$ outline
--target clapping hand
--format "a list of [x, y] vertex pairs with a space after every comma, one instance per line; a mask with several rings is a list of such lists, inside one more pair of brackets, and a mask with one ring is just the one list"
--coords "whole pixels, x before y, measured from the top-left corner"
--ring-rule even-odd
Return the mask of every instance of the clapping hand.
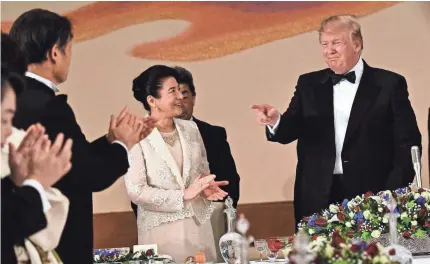
[[72, 147], [73, 143], [72, 139], [65, 140], [64, 134], [60, 133], [57, 136], [53, 144], [51, 146], [51, 141], [45, 137], [37, 141], [30, 152], [29, 173], [28, 178], [38, 180], [44, 188], [50, 187], [62, 178], [65, 174], [69, 172], [72, 167], [71, 159], [72, 155]]
[[11, 143], [9, 143], [9, 164], [11, 172], [10, 176], [12, 180], [17, 186], [21, 186], [24, 181], [27, 177], [29, 173], [28, 170], [28, 166], [30, 159], [30, 151], [34, 145], [38, 140], [42, 140], [42, 136], [46, 141], [48, 137], [44, 134], [45, 128], [39, 124], [35, 124], [30, 126], [26, 131], [26, 135], [16, 150], [15, 146]]
[[73, 140], [69, 139], [64, 143], [64, 134], [59, 134], [51, 147], [51, 142], [45, 134], [45, 128], [39, 124], [37, 124], [29, 127], [29, 128], [25, 137], [18, 148], [17, 150], [14, 145], [10, 143], [9, 146], [9, 163], [11, 170], [11, 179], [17, 186], [21, 186], [26, 179], [36, 179], [42, 186], [46, 188], [51, 186], [64, 176], [71, 168], [71, 159], [72, 153], [71, 149]]
[[126, 106], [117, 117], [112, 114], [111, 118], [108, 135], [107, 137], [110, 143], [117, 140], [125, 144], [129, 150], [136, 144], [142, 140], [151, 133], [155, 125], [155, 121], [152, 117], [148, 117], [142, 118], [136, 116], [128, 113], [128, 109]]
[[203, 197], [204, 197], [208, 200], [214, 201], [221, 200], [228, 194], [218, 187], [228, 185], [228, 181], [222, 181], [218, 182], [214, 181], [216, 175], [204, 175], [202, 174], [194, 180], [192, 184], [185, 190], [184, 197], [185, 201], [193, 199], [201, 193]]
[[272, 127], [277, 123], [279, 116], [279, 112], [273, 107], [269, 105], [265, 104], [255, 104], [251, 106], [251, 109], [255, 110], [257, 122], [262, 125], [269, 125]]
[[227, 181], [217, 181], [219, 182], [214, 181], [210, 183], [209, 186], [202, 191], [202, 195], [208, 200], [214, 201], [223, 200], [225, 196], [229, 195], [228, 194], [228, 193], [224, 191], [219, 187], [221, 186], [225, 186], [229, 184], [229, 182]]
[[190, 186], [185, 190], [184, 195], [184, 200], [186, 201], [191, 200], [198, 196], [202, 191], [208, 187], [209, 187], [210, 183], [214, 180], [216, 176], [214, 175], [210, 175], [204, 176], [206, 175], [200, 175], [200, 176], [196, 178]]

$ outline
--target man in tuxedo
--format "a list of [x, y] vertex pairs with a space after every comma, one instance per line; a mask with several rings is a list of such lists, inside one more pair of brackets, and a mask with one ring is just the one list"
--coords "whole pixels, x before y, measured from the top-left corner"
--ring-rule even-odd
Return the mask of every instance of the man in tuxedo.
[[[71, 167], [71, 139], [63, 145], [64, 136], [60, 138], [50, 148], [41, 147], [47, 144], [48, 139], [44, 134], [44, 128], [39, 125], [34, 125], [29, 128], [26, 135], [17, 150], [13, 146], [9, 146], [9, 166], [11, 170], [11, 174], [1, 179], [1, 210], [2, 214], [1, 229], [1, 252], [1, 263], [17, 263], [15, 252], [15, 246], [24, 246], [24, 240], [47, 226], [47, 221], [45, 214], [51, 206], [44, 190], [59, 180]], [[7, 138], [11, 135], [12, 127], [12, 121], [16, 108], [16, 93], [22, 91], [24, 84], [17, 72], [11, 72], [6, 66], [8, 61], [2, 55], [1, 96], [1, 112], [2, 117], [1, 138], [1, 149], [5, 146]], [[2, 45], [2, 54], [10, 53], [12, 46]]]
[[[183, 113], [179, 118], [187, 120], [193, 120], [197, 125], [201, 134], [206, 150], [211, 173], [217, 176], [216, 177], [217, 181], [229, 181], [228, 185], [221, 187], [232, 198], [234, 207], [236, 207], [239, 199], [239, 188], [240, 178], [237, 172], [235, 163], [231, 153], [229, 144], [227, 140], [226, 130], [222, 127], [212, 125], [208, 123], [199, 120], [193, 117], [193, 109], [195, 104], [196, 94], [193, 78], [191, 73], [187, 70], [181, 67], [172, 67], [176, 70], [178, 77], [178, 83], [183, 95], [183, 99], [184, 109]], [[131, 203], [134, 214], [137, 216], [137, 207], [135, 204]]]
[[352, 198], [370, 191], [374, 192], [406, 186], [413, 181], [414, 175], [410, 151], [412, 146], [421, 146], [421, 135], [418, 128], [414, 112], [408, 98], [407, 84], [404, 77], [391, 71], [371, 67], [361, 57], [363, 42], [360, 26], [355, 17], [346, 15], [329, 17], [322, 22], [319, 33], [323, 55], [329, 68], [304, 74], [299, 77], [294, 95], [286, 112], [281, 115], [274, 107], [264, 104], [251, 106], [256, 112], [258, 122], [266, 126], [266, 133], [269, 141], [287, 144], [297, 140], [297, 150], [298, 160], [294, 193], [294, 203], [296, 223], [304, 217], [328, 208], [329, 204]]
[[128, 158], [128, 150], [149, 133], [153, 123], [151, 119], [140, 120], [136, 117], [129, 114], [124, 110], [119, 117], [112, 116], [108, 134], [101, 137], [92, 143], [88, 142], [76, 120], [75, 115], [67, 100], [67, 96], [54, 94], [59, 91], [57, 86], [66, 81], [71, 59], [71, 52], [73, 35], [71, 22], [67, 18], [47, 10], [33, 9], [22, 14], [13, 24], [10, 33], [11, 38], [15, 40], [25, 55], [29, 64], [26, 73], [27, 89], [18, 99], [16, 115], [14, 121], [16, 127], [25, 129], [32, 124], [39, 122], [46, 127], [46, 131], [51, 139], [60, 132], [64, 133], [65, 137], [73, 139], [73, 167], [69, 173], [55, 185], [70, 201], [68, 218], [57, 251], [61, 259], [66, 263], [93, 263], [93, 218], [92, 193], [106, 189], [114, 183], [118, 178], [126, 173], [129, 167]]

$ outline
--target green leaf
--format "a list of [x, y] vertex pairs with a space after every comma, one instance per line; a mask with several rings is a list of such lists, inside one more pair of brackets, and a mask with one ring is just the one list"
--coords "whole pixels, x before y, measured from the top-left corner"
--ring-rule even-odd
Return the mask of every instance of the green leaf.
[[409, 208], [413, 208], [415, 205], [415, 201], [410, 201], [407, 203], [407, 207]]
[[411, 218], [409, 217], [405, 217], [407, 218], [403, 218], [402, 221], [404, 224], [409, 225], [411, 222]]
[[365, 241], [370, 241], [371, 239], [371, 234], [368, 232], [366, 231], [362, 233], [361, 238]]
[[424, 238], [426, 233], [425, 231], [421, 229], [417, 229], [415, 233], [415, 236], [418, 238]]
[[348, 264], [348, 261], [347, 260], [339, 259], [340, 260], [336, 260], [332, 263], [335, 264]]

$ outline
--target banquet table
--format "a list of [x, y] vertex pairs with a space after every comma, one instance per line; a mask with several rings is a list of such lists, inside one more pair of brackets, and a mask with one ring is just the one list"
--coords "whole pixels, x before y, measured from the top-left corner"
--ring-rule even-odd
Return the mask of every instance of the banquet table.
[[[255, 264], [260, 263], [260, 256], [258, 251], [253, 247], [251, 249], [250, 247], [248, 257], [250, 261], [250, 264]], [[418, 256], [413, 258], [413, 260], [412, 264], [430, 264], [430, 255], [426, 255], [428, 256]], [[284, 259], [281, 253], [276, 262], [277, 263], [285, 263]], [[266, 257], [265, 259], [265, 254], [263, 254], [263, 262], [265, 263], [269, 263], [269, 262]], [[222, 262], [220, 263], [215, 263], [218, 264], [222, 264]]]

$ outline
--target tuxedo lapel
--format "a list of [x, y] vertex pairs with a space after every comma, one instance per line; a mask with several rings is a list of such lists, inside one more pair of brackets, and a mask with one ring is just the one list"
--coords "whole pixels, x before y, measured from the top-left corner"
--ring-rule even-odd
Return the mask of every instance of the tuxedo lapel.
[[154, 128], [152, 133], [147, 137], [150, 145], [152, 146], [155, 151], [159, 154], [161, 158], [167, 165], [176, 179], [179, 185], [184, 189], [184, 185], [179, 168], [176, 162], [166, 144], [157, 128]]
[[183, 181], [185, 185], [189, 179], [191, 167], [192, 151], [192, 147], [190, 143], [191, 141], [190, 134], [186, 127], [182, 124], [178, 122], [174, 119], [179, 136], [182, 148], [183, 154], [183, 166], [182, 177], [182, 181]]
[[346, 144], [348, 139], [352, 136], [354, 132], [359, 126], [361, 122], [366, 115], [370, 107], [373, 103], [379, 91], [379, 86], [375, 85], [373, 73], [373, 69], [364, 62], [363, 74], [354, 99], [349, 119], [346, 133], [345, 138], [344, 145]]
[[333, 86], [330, 80], [329, 75], [328, 69], [325, 75], [317, 86], [315, 90], [315, 101], [317, 105], [319, 114], [322, 119], [324, 124], [327, 124], [327, 128], [331, 131], [334, 141], [334, 132], [335, 134], [334, 125], [334, 117], [333, 94]]

